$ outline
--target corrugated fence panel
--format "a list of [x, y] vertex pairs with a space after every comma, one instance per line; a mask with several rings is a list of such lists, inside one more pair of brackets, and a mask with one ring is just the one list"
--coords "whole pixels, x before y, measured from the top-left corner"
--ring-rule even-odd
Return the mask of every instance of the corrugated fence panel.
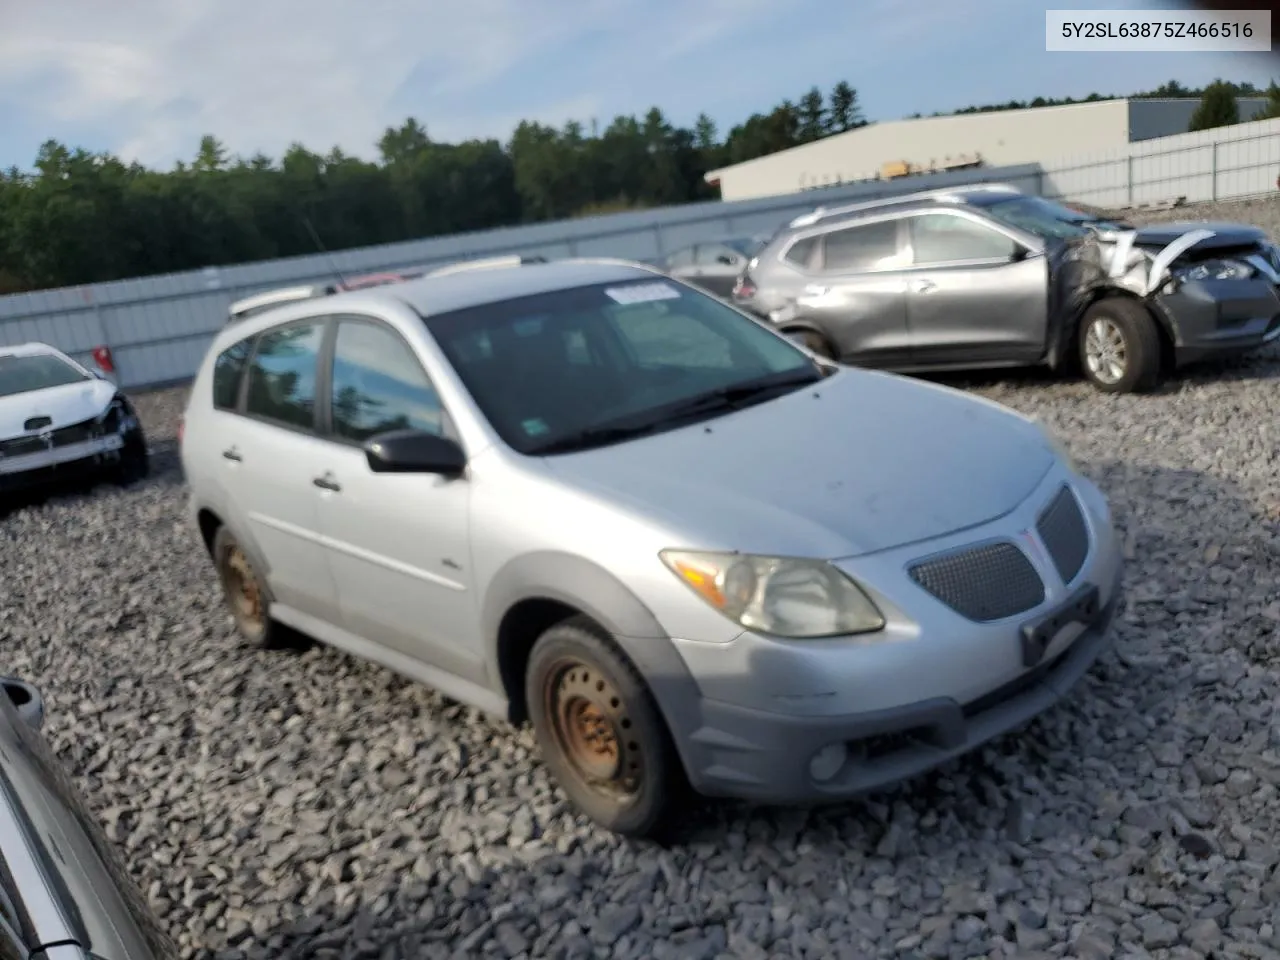
[[1280, 119], [1143, 141], [1093, 155], [1003, 168], [982, 168], [894, 180], [849, 184], [734, 203], [716, 201], [418, 240], [380, 246], [35, 293], [0, 297], [0, 345], [35, 340], [49, 342], [88, 362], [91, 349], [101, 343], [112, 347], [122, 385], [130, 388], [191, 377], [233, 300], [278, 287], [332, 281], [336, 276], [436, 266], [453, 261], [515, 253], [548, 257], [603, 256], [652, 260], [688, 244], [733, 236], [769, 234], [791, 218], [820, 206], [975, 182], [1006, 182], [1028, 191], [1107, 208], [1184, 197], [1190, 202], [1246, 196], [1272, 191], [1280, 168]]

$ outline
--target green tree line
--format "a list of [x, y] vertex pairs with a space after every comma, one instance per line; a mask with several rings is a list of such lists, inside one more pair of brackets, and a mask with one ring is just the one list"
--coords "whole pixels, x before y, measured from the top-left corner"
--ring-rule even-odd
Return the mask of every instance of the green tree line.
[[[505, 144], [493, 139], [448, 143], [432, 140], [423, 124], [412, 118], [381, 136], [377, 160], [363, 160], [334, 149], [322, 154], [295, 143], [280, 157], [231, 157], [214, 136], [204, 136], [194, 157], [164, 172], [50, 140], [40, 147], [33, 169], [0, 171], [0, 293], [27, 291], [314, 253], [318, 237], [327, 249], [335, 250], [505, 226], [713, 199], [717, 193], [703, 181], [706, 171], [765, 155], [867, 124], [855, 88], [843, 81], [824, 94], [816, 87], [767, 111], [755, 113], [721, 135], [711, 118], [701, 114], [690, 128], [676, 125], [656, 106], [642, 117], [620, 116], [603, 128], [572, 121], [560, 127], [524, 121]], [[1199, 95], [1173, 83], [1146, 96]], [[968, 107], [960, 113], [1060, 102], [1041, 99], [996, 108]]]

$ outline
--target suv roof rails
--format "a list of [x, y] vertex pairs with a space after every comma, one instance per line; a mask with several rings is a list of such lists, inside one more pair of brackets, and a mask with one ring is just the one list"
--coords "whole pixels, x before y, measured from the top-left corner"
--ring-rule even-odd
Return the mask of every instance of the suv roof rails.
[[229, 320], [234, 321], [242, 319], [278, 305], [306, 300], [328, 295], [333, 292], [333, 286], [324, 284], [311, 284], [273, 289], [243, 298], [232, 303], [229, 309]]
[[489, 269], [546, 263], [548, 259], [540, 255], [527, 256], [523, 255], [507, 255], [503, 256], [458, 261], [446, 264], [442, 266], [426, 270], [424, 276], [431, 277], [440, 276], [472, 270]]
[[814, 225], [826, 219], [875, 208], [929, 200], [940, 202], [960, 203], [966, 195], [983, 192], [997, 192], [1020, 193], [1015, 187], [1007, 184], [973, 184], [946, 188], [940, 188], [908, 194], [882, 197], [831, 207], [819, 207], [810, 213], [801, 215], [791, 220], [788, 226], [794, 228]]

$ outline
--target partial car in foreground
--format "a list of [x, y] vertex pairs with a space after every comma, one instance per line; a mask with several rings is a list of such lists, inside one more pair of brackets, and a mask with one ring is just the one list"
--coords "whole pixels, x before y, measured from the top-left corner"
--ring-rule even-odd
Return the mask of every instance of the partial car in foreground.
[[6, 960], [177, 960], [177, 949], [149, 909], [105, 835], [39, 733], [45, 715], [42, 697], [32, 685], [11, 677], [0, 677], [0, 856], [0, 956]]
[[1108, 625], [1120, 596], [1121, 559], [1106, 500], [1039, 425], [1005, 408], [951, 389], [821, 361], [734, 307], [647, 267], [619, 261], [572, 260], [424, 279], [289, 307], [219, 334], [189, 393], [182, 447], [193, 524], [209, 552], [242, 635], [271, 644], [283, 624], [434, 686], [448, 696], [516, 722], [531, 720], [546, 762], [576, 806], [612, 830], [639, 835], [663, 827], [684, 782], [705, 794], [777, 802], [833, 801], [857, 795], [927, 770], [1033, 718], [1073, 687], [1108, 644]]
[[1261, 229], [1239, 224], [1170, 223], [1136, 229], [1006, 187], [983, 185], [907, 195], [819, 210], [792, 221], [753, 259], [734, 290], [735, 302], [770, 321], [820, 354], [856, 364], [905, 372], [1043, 365], [1056, 369], [1078, 369], [1103, 392], [1130, 392], [1151, 388], [1173, 368], [1205, 358], [1249, 351], [1280, 339], [1280, 252]]
[[149, 472], [148, 450], [142, 426], [129, 399], [113, 383], [48, 344], [30, 343], [0, 348], [0, 494], [32, 488], [58, 480], [107, 478], [127, 483], [145, 477]]

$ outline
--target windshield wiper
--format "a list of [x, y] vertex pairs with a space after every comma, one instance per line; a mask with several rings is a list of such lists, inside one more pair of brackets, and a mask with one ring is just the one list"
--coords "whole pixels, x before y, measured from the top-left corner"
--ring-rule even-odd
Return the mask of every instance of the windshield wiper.
[[549, 441], [528, 451], [533, 455], [570, 452], [641, 437], [675, 425], [684, 420], [720, 410], [737, 409], [752, 402], [760, 402], [769, 396], [821, 381], [826, 376], [815, 369], [806, 369], [782, 374], [773, 374], [750, 381], [714, 389], [683, 400], [634, 415], [593, 425]]

